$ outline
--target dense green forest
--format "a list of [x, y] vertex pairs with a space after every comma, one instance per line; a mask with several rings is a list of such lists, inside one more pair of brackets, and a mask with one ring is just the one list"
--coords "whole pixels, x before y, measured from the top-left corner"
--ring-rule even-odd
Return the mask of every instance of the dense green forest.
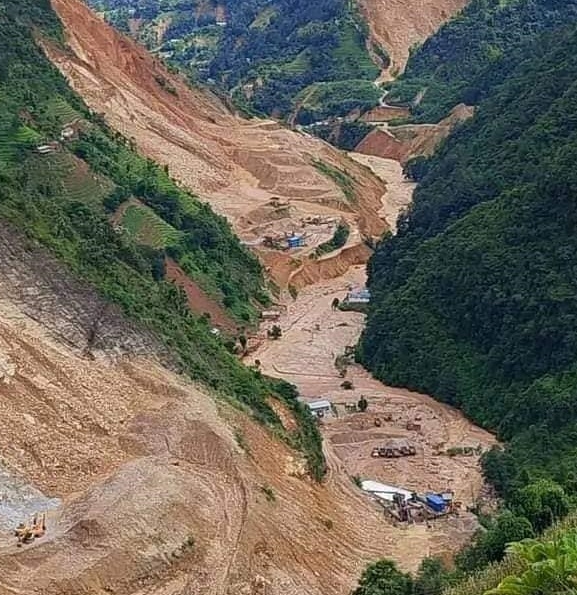
[[424, 43], [413, 51], [404, 74], [392, 84], [388, 98], [391, 103], [413, 103], [413, 111], [416, 121], [438, 122], [458, 103], [476, 105], [491, 93], [492, 88], [505, 80], [508, 74], [506, 66], [507, 59], [522, 47], [540, 43], [539, 36], [577, 19], [577, 0], [472, 0], [464, 9]]
[[[208, 318], [191, 314], [182, 291], [164, 279], [164, 260], [167, 254], [179, 262], [185, 271], [242, 323], [251, 322], [259, 304], [268, 304], [261, 268], [256, 259], [240, 245], [225, 220], [215, 215], [210, 208], [176, 185], [162, 168], [140, 157], [125, 139], [109, 130], [97, 115], [91, 114], [35, 43], [33, 33], [50, 37], [53, 43], [62, 43], [62, 29], [47, 0], [4, 0], [0, 12], [0, 216], [58, 257], [75, 275], [96, 287], [104, 297], [120, 306], [127, 315], [154, 331], [170, 350], [181, 370], [222, 396], [252, 412], [257, 419], [273, 427], [290, 442], [306, 451], [313, 476], [321, 478], [324, 466], [318, 431], [306, 408], [297, 401], [294, 387], [265, 378], [257, 371], [242, 366], [231, 352], [226, 340], [211, 335]], [[285, 400], [300, 421], [300, 429], [292, 435], [284, 434], [279, 419], [266, 401], [271, 394]], [[126, 206], [120, 226], [113, 227], [111, 215]], [[77, 133], [65, 141], [60, 134], [72, 124]], [[40, 148], [51, 142], [50, 151]]]
[[[137, 38], [162, 56], [183, 68], [201, 81], [211, 81], [228, 90], [239, 106], [252, 113], [261, 113], [283, 118], [291, 117], [295, 122], [304, 124], [334, 116], [342, 116], [355, 109], [366, 109], [378, 104], [379, 90], [372, 84], [380, 69], [372, 62], [366, 47], [367, 27], [357, 13], [356, 4], [350, 0], [229, 0], [202, 2], [191, 0], [88, 0], [91, 5], [104, 13], [111, 22], [124, 31], [131, 31], [131, 24], [139, 23]], [[379, 47], [377, 55], [385, 55]]]
[[425, 558], [414, 576], [401, 572], [392, 561], [382, 560], [369, 565], [362, 575], [357, 588], [351, 595], [448, 595], [573, 595], [577, 587], [577, 516], [571, 515], [565, 520], [546, 532], [538, 539], [533, 538], [511, 543], [507, 548], [505, 559], [479, 572], [466, 576], [457, 569], [447, 569], [439, 559]]
[[359, 352], [360, 359], [383, 381], [423, 391], [458, 407], [479, 423], [496, 431], [507, 445], [484, 456], [484, 472], [504, 499], [510, 517], [498, 520], [460, 561], [463, 567], [472, 569], [502, 555], [508, 536], [541, 531], [576, 506], [577, 486], [577, 188], [577, 26], [541, 35], [537, 42], [524, 47], [501, 62], [502, 82], [489, 89], [474, 118], [457, 129], [432, 158], [418, 163], [419, 182], [411, 209], [399, 220], [398, 235], [382, 242], [369, 264], [369, 283], [373, 298]]

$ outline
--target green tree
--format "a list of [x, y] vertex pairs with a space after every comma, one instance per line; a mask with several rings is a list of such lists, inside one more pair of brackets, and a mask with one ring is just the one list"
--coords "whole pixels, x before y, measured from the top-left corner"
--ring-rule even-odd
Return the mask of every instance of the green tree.
[[479, 532], [473, 544], [464, 550], [458, 555], [456, 560], [458, 568], [465, 571], [472, 571], [482, 568], [491, 562], [501, 560], [508, 544], [527, 538], [533, 537], [535, 534], [531, 524], [525, 517], [515, 516], [511, 511], [505, 511], [498, 516], [489, 526], [486, 530]]
[[437, 558], [425, 558], [421, 564], [414, 580], [413, 595], [437, 595], [441, 593], [443, 589], [450, 584], [454, 576], [454, 574], [446, 569], [441, 560]]
[[530, 484], [519, 490], [513, 498], [512, 505], [519, 514], [525, 516], [531, 523], [536, 531], [540, 532], [557, 520], [564, 517], [568, 513], [570, 506], [570, 501], [564, 489], [554, 481], [546, 479], [541, 479]]
[[282, 331], [281, 327], [277, 325], [273, 325], [271, 329], [268, 332], [268, 336], [273, 339], [275, 340], [279, 339], [282, 335]]
[[360, 412], [364, 412], [367, 410], [368, 406], [368, 402], [364, 395], [362, 395], [357, 404], [357, 406]]
[[244, 353], [245, 350], [246, 352], [247, 344], [247, 337], [244, 335], [240, 335], [239, 338], [239, 342]]
[[523, 564], [524, 570], [517, 574], [506, 577], [495, 589], [488, 591], [485, 595], [577, 595], [577, 533], [572, 531], [562, 535], [556, 539], [544, 542], [528, 540], [510, 545], [509, 553]]
[[394, 562], [387, 560], [381, 560], [368, 566], [363, 573], [359, 582], [359, 585], [353, 593], [353, 595], [412, 595], [413, 583], [411, 576], [403, 573], [398, 570]]

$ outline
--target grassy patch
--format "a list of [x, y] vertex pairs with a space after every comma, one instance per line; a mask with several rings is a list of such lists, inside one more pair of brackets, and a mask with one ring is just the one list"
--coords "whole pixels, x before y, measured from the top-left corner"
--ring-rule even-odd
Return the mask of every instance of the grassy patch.
[[346, 243], [350, 234], [350, 229], [346, 223], [342, 222], [337, 227], [332, 238], [328, 241], [321, 244], [314, 250], [314, 256], [318, 258], [323, 255], [343, 247]]
[[260, 487], [261, 491], [265, 494], [267, 501], [271, 502], [275, 502], [276, 500], [276, 496], [273, 490], [270, 486], [266, 485]]
[[256, 17], [250, 26], [250, 29], [257, 29], [259, 30], [267, 28], [271, 22], [277, 14], [277, 10], [272, 6], [268, 6], [263, 9]]
[[331, 82], [319, 82], [308, 86], [299, 93], [295, 99], [295, 105], [300, 104], [300, 108], [297, 119], [298, 123], [305, 125], [332, 117], [345, 116], [355, 110], [366, 111], [376, 106], [382, 93], [371, 81], [359, 79]]
[[356, 203], [357, 200], [354, 188], [354, 179], [346, 172], [341, 170], [318, 159], [314, 159], [312, 163], [315, 168], [321, 173], [335, 182], [342, 191], [349, 203]]

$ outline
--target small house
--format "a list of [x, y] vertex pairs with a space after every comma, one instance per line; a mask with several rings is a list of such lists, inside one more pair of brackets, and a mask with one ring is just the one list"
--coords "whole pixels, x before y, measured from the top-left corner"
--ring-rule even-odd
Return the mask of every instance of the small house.
[[396, 495], [401, 497], [405, 501], [413, 499], [413, 493], [408, 490], [394, 486], [370, 480], [366, 480], [361, 483], [362, 490], [371, 494], [378, 499], [390, 502], [394, 501]]
[[46, 144], [40, 145], [36, 147], [36, 151], [40, 154], [44, 155], [49, 154], [56, 152], [59, 148], [59, 144], [56, 142], [51, 142]]
[[298, 248], [298, 247], [302, 247], [305, 245], [304, 242], [304, 238], [302, 235], [294, 234], [293, 235], [287, 238], [287, 244], [289, 249]]
[[261, 318], [262, 320], [277, 321], [280, 317], [281, 313], [279, 311], [273, 310], [269, 310], [265, 311], [261, 311]]
[[72, 127], [65, 127], [61, 130], [60, 139], [61, 141], [65, 141], [73, 139], [75, 137], [76, 133], [75, 129]]
[[352, 304], [368, 304], [370, 301], [370, 297], [371, 297], [369, 289], [363, 289], [356, 291], [350, 291], [347, 295], [345, 299], [346, 302]]
[[317, 417], [323, 417], [328, 414], [330, 414], [332, 409], [331, 402], [327, 400], [319, 400], [308, 403], [307, 404], [312, 414]]
[[446, 507], [446, 503], [442, 496], [438, 494], [430, 493], [426, 495], [426, 503], [428, 507], [436, 513], [440, 513], [444, 512]]

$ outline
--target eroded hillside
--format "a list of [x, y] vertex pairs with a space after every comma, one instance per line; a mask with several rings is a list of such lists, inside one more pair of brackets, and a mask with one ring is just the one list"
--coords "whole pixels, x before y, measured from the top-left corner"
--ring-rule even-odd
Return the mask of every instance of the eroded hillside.
[[[49, 55], [90, 107], [103, 115], [111, 126], [133, 140], [141, 152], [160, 163], [167, 165], [172, 176], [210, 202], [215, 209], [229, 218], [242, 240], [258, 246], [266, 235], [282, 238], [295, 230], [304, 233], [310, 248], [329, 239], [340, 219], [346, 220], [352, 230], [350, 243], [361, 243], [361, 236], [379, 236], [387, 227], [378, 215], [385, 186], [366, 169], [318, 139], [291, 131], [272, 121], [248, 120], [235, 116], [213, 95], [200, 89], [191, 89], [143, 49], [108, 26], [78, 0], [53, 0], [53, 5], [66, 29], [71, 52], [64, 52], [51, 45], [46, 46]], [[293, 265], [298, 268], [299, 252]]]
[[371, 36], [376, 44], [385, 47], [391, 59], [391, 64], [385, 77], [402, 72], [408, 60], [411, 47], [423, 41], [438, 30], [440, 26], [467, 4], [467, 0], [360, 0], [360, 4], [370, 29]]
[[[104, 304], [96, 293], [71, 278], [53, 259], [2, 224], [0, 239], [0, 360], [3, 364], [0, 385], [0, 436], [3, 495], [0, 534], [0, 594], [74, 595], [81, 593], [155, 594], [342, 595], [349, 591], [366, 562], [384, 555], [397, 559], [405, 568], [414, 568], [428, 548], [447, 547], [443, 532], [409, 531], [387, 525], [378, 509], [369, 505], [339, 464], [332, 466], [328, 481], [322, 486], [305, 477], [300, 457], [245, 415], [160, 365], [165, 356], [155, 340], [112, 309], [103, 317]], [[19, 549], [11, 532], [16, 524], [43, 510], [48, 511], [46, 536]]]

